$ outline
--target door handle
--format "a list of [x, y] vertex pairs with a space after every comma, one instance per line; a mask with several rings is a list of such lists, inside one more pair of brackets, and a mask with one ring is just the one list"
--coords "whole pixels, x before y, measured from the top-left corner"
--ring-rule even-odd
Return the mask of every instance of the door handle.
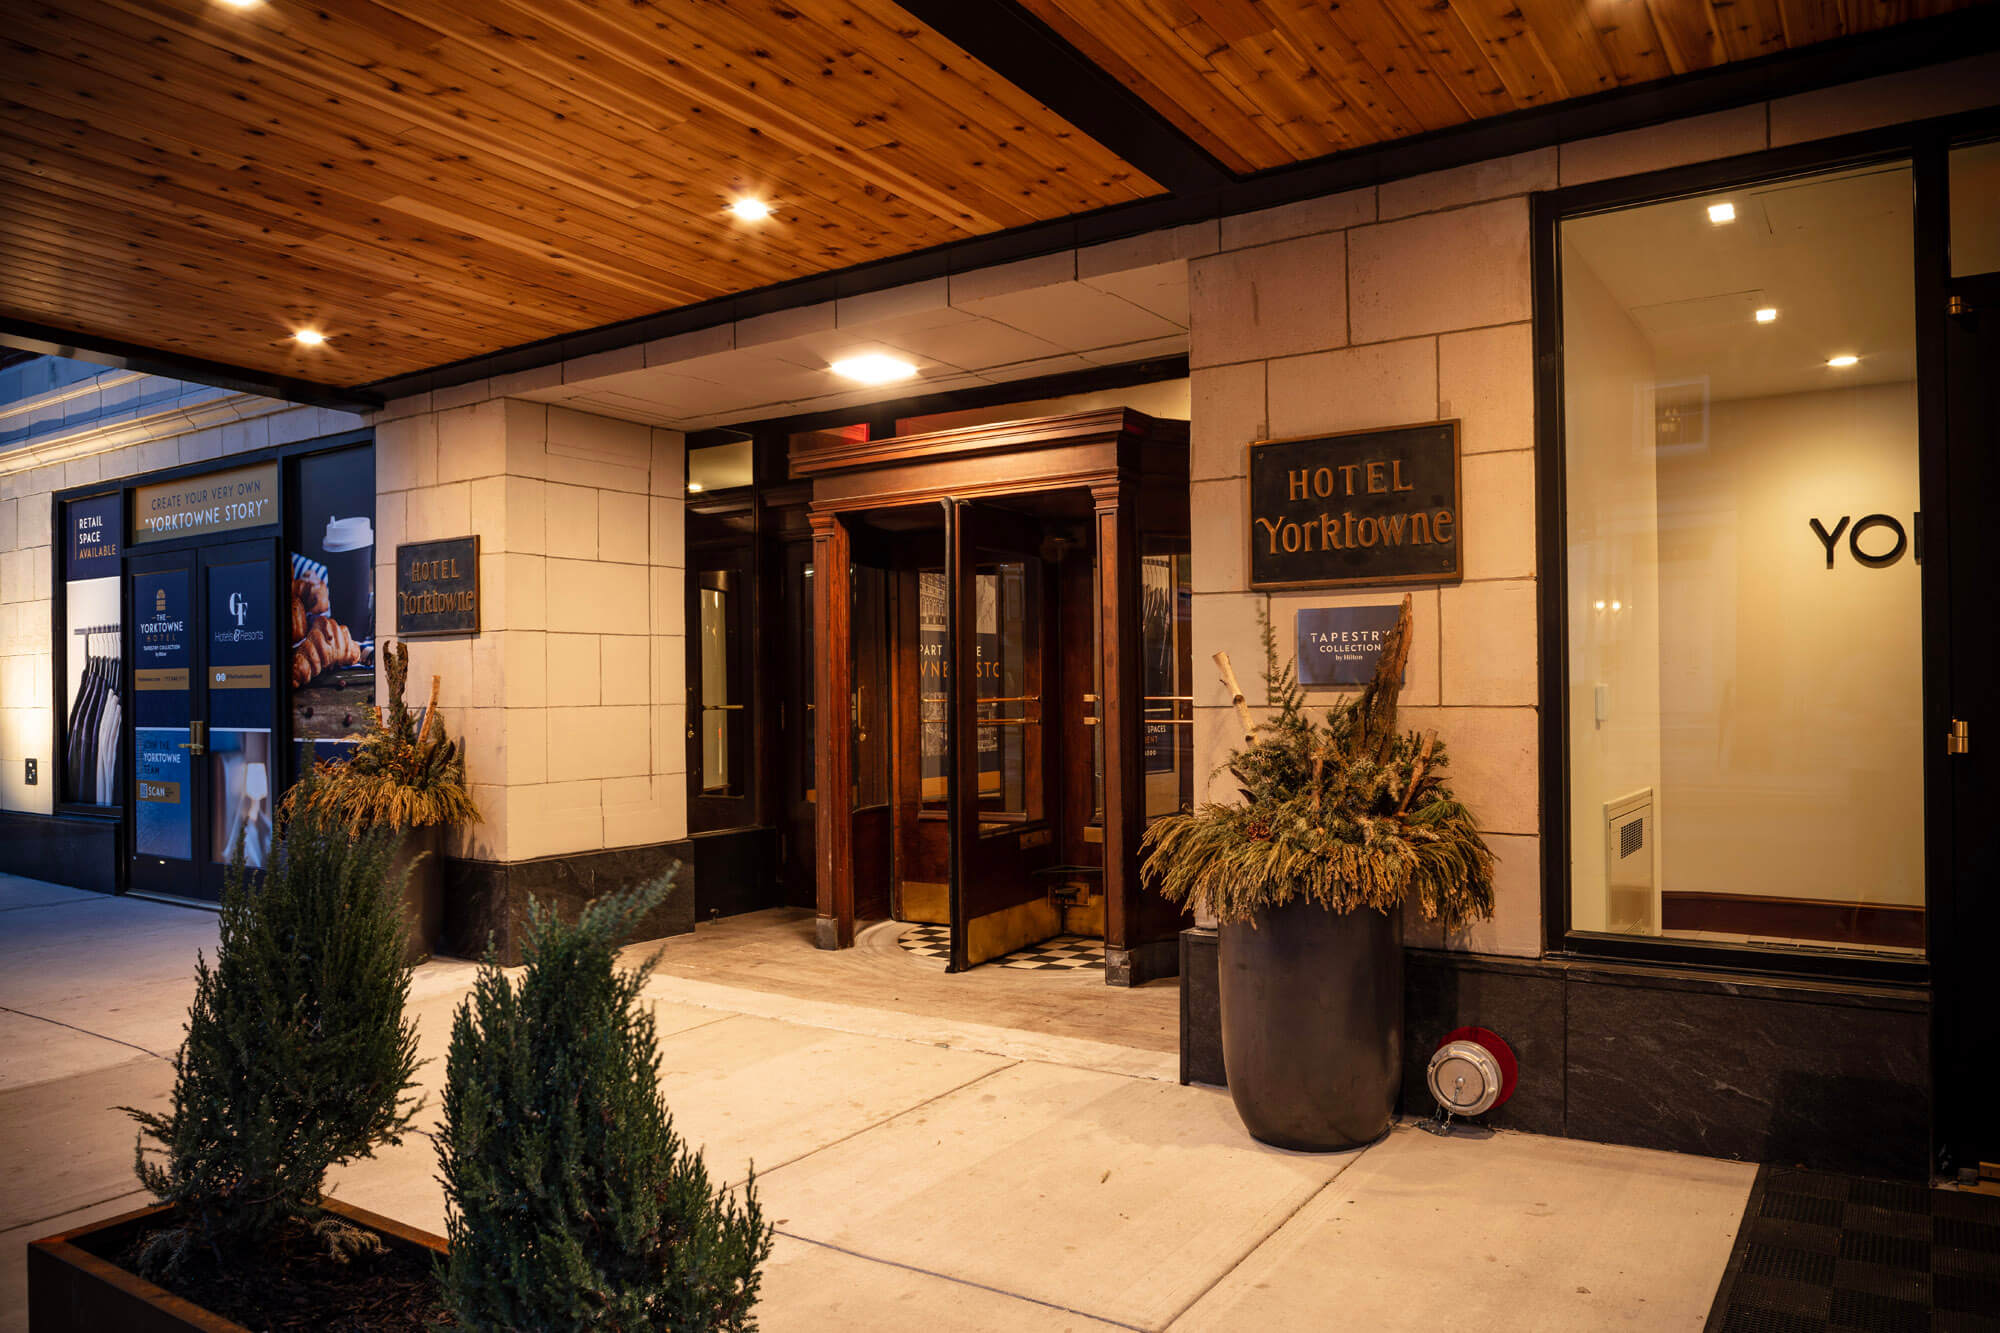
[[178, 743], [178, 748], [189, 750], [192, 755], [199, 756], [206, 753], [206, 723], [201, 721], [191, 721], [190, 726], [191, 742]]

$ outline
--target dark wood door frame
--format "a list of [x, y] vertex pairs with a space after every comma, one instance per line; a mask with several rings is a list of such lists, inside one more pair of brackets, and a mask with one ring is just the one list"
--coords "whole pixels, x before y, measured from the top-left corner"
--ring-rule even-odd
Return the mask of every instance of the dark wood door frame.
[[2000, 924], [2000, 825], [1993, 813], [2000, 796], [2000, 708], [1996, 708], [1994, 665], [2000, 646], [1991, 601], [2000, 566], [1990, 528], [2000, 504], [2000, 470], [1992, 457], [2000, 441], [2000, 394], [1994, 386], [1994, 366], [2000, 362], [2000, 273], [1950, 281], [1945, 325], [1949, 502], [1946, 508], [1950, 590], [1948, 716], [1924, 739], [1940, 753], [1955, 718], [1968, 726], [1969, 749], [1942, 760], [1953, 835], [1944, 882], [1933, 887], [1934, 1043], [1938, 1164], [1944, 1171], [2000, 1171], [2000, 1078], [1992, 1056], [1992, 1032], [2000, 1007], [1994, 999], [1990, 955]]
[[[1144, 826], [1143, 744], [1145, 720], [1140, 575], [1141, 537], [1148, 533], [1187, 537], [1187, 424], [1154, 420], [1121, 408], [1022, 422], [1012, 422], [882, 440], [813, 442], [794, 449], [790, 475], [814, 486], [809, 514], [814, 543], [817, 667], [816, 943], [825, 948], [849, 948], [854, 936], [851, 739], [842, 725], [852, 687], [852, 629], [848, 590], [855, 534], [847, 520], [880, 511], [944, 502], [1061, 494], [1081, 497], [1097, 546], [1106, 736], [1105, 863], [1107, 983], [1132, 986], [1176, 971], [1180, 914], [1142, 884], [1137, 853]], [[947, 710], [947, 768], [956, 784], [957, 710]]]
[[816, 804], [815, 815], [816, 906], [815, 943], [821, 949], [843, 949], [853, 946], [855, 921], [852, 849], [852, 744], [850, 728], [844, 724], [852, 688], [852, 635], [850, 615], [851, 543], [847, 523], [836, 513], [815, 511], [809, 516], [813, 539], [816, 670], [814, 675]]

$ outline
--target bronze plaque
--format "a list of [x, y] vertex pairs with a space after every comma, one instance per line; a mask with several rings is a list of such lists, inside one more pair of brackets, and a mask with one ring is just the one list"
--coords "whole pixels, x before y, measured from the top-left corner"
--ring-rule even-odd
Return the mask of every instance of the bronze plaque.
[[189, 687], [189, 674], [187, 668], [139, 668], [134, 673], [134, 689], [140, 691], [186, 691]]
[[402, 638], [479, 633], [479, 544], [477, 535], [459, 538], [404, 544], [397, 547], [396, 566], [397, 635]]
[[1461, 577], [1458, 422], [1450, 421], [1250, 444], [1247, 464], [1249, 586], [1254, 589], [1455, 582]]

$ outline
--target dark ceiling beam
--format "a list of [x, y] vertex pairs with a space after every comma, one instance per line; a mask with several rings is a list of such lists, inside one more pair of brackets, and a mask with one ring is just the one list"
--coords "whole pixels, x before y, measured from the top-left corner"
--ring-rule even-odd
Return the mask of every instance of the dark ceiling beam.
[[1030, 12], [1009, 0], [895, 0], [901, 7], [1177, 196], [1214, 191], [1234, 178], [1231, 172], [1136, 93], [1086, 57]]
[[353, 412], [365, 412], [380, 408], [386, 399], [367, 388], [344, 388], [303, 379], [272, 374], [79, 333], [57, 329], [0, 315], [0, 346], [26, 354], [56, 356], [239, 392]]

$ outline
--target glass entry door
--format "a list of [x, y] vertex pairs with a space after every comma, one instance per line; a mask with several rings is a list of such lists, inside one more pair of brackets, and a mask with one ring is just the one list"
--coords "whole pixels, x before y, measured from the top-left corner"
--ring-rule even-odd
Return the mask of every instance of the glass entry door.
[[278, 548], [272, 541], [253, 541], [132, 559], [127, 568], [127, 661], [131, 663], [132, 727], [131, 885], [134, 889], [210, 901], [220, 900], [226, 866], [240, 841], [247, 865], [261, 867], [269, 853], [278, 791], [276, 741], [277, 665], [280, 642], [276, 620]]
[[947, 689], [952, 716], [952, 968], [961, 970], [1061, 933], [1062, 920], [1037, 872], [1053, 863], [1056, 848], [1044, 803], [1053, 751], [1045, 721], [1045, 684], [1054, 678], [1038, 524], [1008, 511], [967, 503], [956, 510], [948, 571], [951, 669]]

